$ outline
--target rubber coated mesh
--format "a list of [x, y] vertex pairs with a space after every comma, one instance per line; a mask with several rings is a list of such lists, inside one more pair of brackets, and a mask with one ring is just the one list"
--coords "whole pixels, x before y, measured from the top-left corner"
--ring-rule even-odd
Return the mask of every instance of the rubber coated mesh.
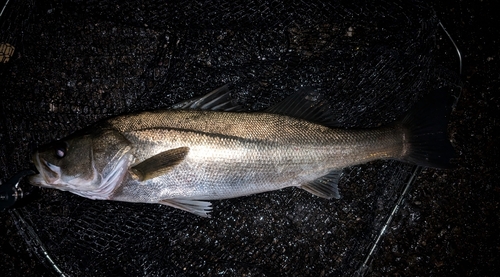
[[[283, 1], [273, 0], [239, 1], [74, 1], [48, 3], [41, 1], [10, 1], [0, 19], [0, 44], [15, 46], [14, 52], [7, 62], [0, 62], [0, 174], [5, 177], [30, 166], [30, 152], [37, 146], [62, 137], [104, 118], [123, 113], [167, 107], [177, 102], [202, 95], [224, 84], [231, 84], [233, 97], [248, 110], [260, 110], [278, 102], [302, 86], [314, 87], [328, 98], [338, 121], [345, 127], [371, 127], [391, 122], [408, 110], [422, 95], [438, 87], [454, 84], [456, 76], [448, 69], [455, 65], [449, 53], [453, 51], [432, 10], [424, 1], [369, 1], [363, 4], [352, 1]], [[56, 267], [67, 276], [207, 276], [219, 274], [231, 276], [323, 276], [352, 275], [361, 265], [374, 239], [397, 200], [415, 167], [395, 161], [379, 161], [345, 170], [340, 182], [341, 200], [323, 200], [297, 189], [290, 189], [235, 199], [215, 201], [212, 219], [201, 218], [164, 206], [87, 200], [71, 194], [49, 189], [37, 190], [35, 199], [11, 214], [8, 224], [15, 224], [33, 256], [47, 267], [46, 275]]]

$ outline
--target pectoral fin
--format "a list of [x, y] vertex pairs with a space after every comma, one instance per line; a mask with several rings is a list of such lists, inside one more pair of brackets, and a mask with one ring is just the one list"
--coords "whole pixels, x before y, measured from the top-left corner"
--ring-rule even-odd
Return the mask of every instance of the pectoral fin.
[[182, 162], [189, 151], [189, 147], [181, 147], [162, 152], [154, 156], [149, 158], [134, 166], [130, 170], [132, 175], [139, 181], [143, 181], [151, 179], [165, 174], [172, 169], [181, 162]]
[[339, 199], [340, 195], [338, 189], [338, 182], [340, 178], [341, 171], [332, 171], [332, 172], [309, 183], [301, 186], [301, 188], [317, 196], [328, 199], [333, 198]]
[[210, 217], [209, 212], [210, 214], [211, 208], [211, 203], [207, 201], [192, 200], [184, 199], [166, 199], [159, 202], [161, 204], [170, 206], [176, 208], [204, 217]]

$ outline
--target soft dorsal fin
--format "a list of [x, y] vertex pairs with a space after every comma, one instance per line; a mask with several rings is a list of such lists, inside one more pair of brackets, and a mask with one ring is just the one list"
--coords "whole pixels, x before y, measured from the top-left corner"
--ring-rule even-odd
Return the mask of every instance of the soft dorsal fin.
[[302, 119], [324, 125], [330, 127], [338, 127], [339, 125], [337, 121], [333, 120], [333, 115], [328, 106], [327, 102], [321, 99], [320, 94], [316, 92], [313, 88], [305, 87], [292, 94], [276, 105], [267, 109], [266, 112], [280, 114]]
[[202, 110], [225, 111], [241, 111], [242, 107], [234, 103], [229, 94], [230, 92], [227, 84], [223, 86], [218, 88], [209, 93], [204, 96], [191, 99], [178, 103], [172, 106], [171, 109], [197, 109]]
[[139, 181], [143, 181], [151, 179], [165, 174], [181, 162], [182, 162], [189, 151], [189, 147], [181, 147], [179, 148], [171, 149], [167, 151], [162, 152], [143, 161], [135, 166], [131, 167], [130, 171], [134, 178]]
[[319, 178], [307, 184], [301, 186], [301, 188], [315, 195], [320, 197], [329, 199], [334, 198], [339, 199], [340, 195], [338, 189], [338, 184], [341, 174], [341, 170], [337, 171], [332, 171], [326, 175]]

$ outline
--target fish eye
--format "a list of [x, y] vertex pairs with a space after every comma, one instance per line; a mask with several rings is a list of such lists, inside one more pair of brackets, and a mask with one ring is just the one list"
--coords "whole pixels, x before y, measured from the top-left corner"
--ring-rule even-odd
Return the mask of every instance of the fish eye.
[[57, 158], [61, 158], [65, 157], [65, 156], [67, 152], [67, 143], [63, 141], [56, 141], [54, 144], [55, 155]]

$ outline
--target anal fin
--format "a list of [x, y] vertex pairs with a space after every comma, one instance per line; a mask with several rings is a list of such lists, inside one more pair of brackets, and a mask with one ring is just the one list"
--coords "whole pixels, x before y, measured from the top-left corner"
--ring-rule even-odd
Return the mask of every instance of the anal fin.
[[209, 213], [212, 211], [211, 203], [207, 201], [194, 200], [184, 199], [166, 199], [164, 200], [159, 201], [160, 204], [166, 205], [179, 209], [192, 213], [199, 216], [206, 217], [210, 217]]
[[341, 173], [340, 169], [336, 171], [332, 171], [326, 175], [319, 178], [309, 183], [302, 185], [301, 188], [319, 197], [330, 199], [333, 198], [339, 199], [340, 195], [338, 189], [338, 184], [340, 177]]
[[189, 147], [182, 147], [178, 148], [172, 149], [160, 153], [145, 160], [138, 164], [134, 166], [130, 170], [131, 174], [139, 181], [143, 181], [151, 179], [165, 174], [181, 162], [182, 162], [189, 151]]

